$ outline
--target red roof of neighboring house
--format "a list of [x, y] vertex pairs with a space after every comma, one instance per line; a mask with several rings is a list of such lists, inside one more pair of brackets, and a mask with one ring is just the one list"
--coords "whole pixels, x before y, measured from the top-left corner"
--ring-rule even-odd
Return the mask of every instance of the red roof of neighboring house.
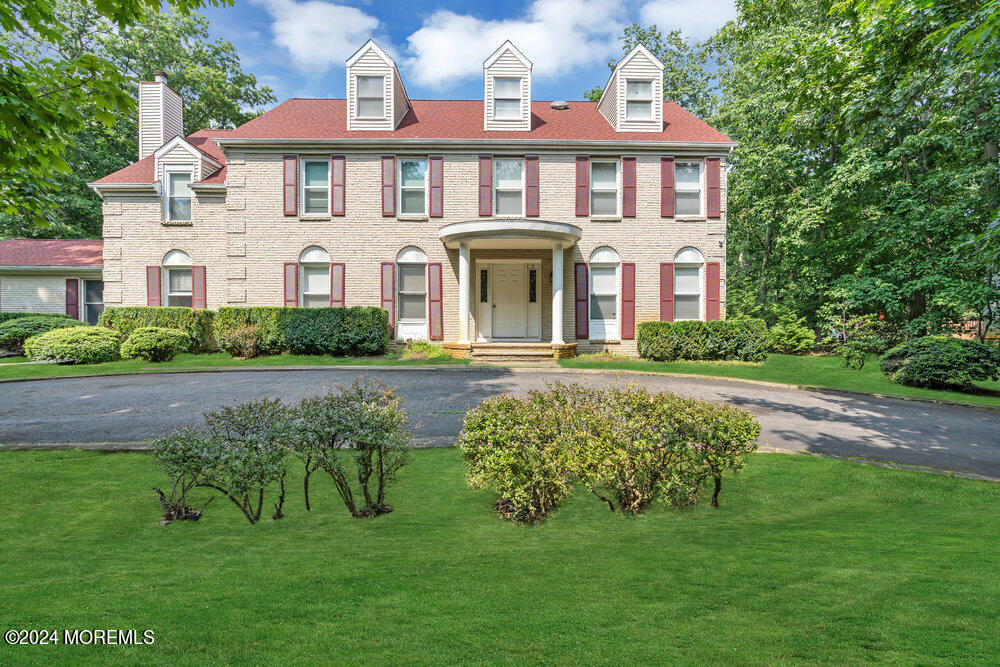
[[[151, 155], [135, 163], [95, 181], [96, 184], [143, 184], [152, 183], [157, 180], [155, 173], [155, 157]], [[225, 165], [225, 155], [211, 139], [230, 135], [233, 130], [211, 129], [203, 129], [191, 134], [184, 139], [205, 155], [217, 163]], [[206, 178], [204, 182], [209, 182]]]
[[102, 266], [102, 258], [103, 240], [67, 240], [14, 238], [0, 241], [0, 266], [39, 266], [98, 267]]

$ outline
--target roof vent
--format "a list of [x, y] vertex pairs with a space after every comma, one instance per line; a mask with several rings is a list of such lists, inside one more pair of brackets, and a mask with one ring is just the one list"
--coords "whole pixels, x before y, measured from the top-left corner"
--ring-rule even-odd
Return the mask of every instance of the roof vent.
[[551, 102], [551, 108], [555, 110], [565, 110], [569, 109], [569, 102], [561, 100]]

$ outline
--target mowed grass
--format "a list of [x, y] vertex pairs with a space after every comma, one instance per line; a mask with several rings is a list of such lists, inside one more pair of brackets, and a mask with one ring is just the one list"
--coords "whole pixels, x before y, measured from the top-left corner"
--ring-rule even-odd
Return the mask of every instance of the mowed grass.
[[723, 362], [698, 362], [692, 361], [660, 362], [620, 359], [602, 361], [585, 358], [561, 360], [559, 365], [569, 368], [597, 368], [652, 372], [666, 372], [749, 379], [788, 384], [808, 385], [863, 392], [1000, 406], [1000, 382], [981, 382], [972, 391], [949, 391], [908, 387], [894, 383], [884, 376], [879, 369], [876, 358], [872, 358], [861, 371], [846, 368], [841, 358], [834, 356], [797, 356], [771, 353], [765, 362], [758, 364]]
[[285, 519], [250, 526], [228, 500], [216, 497], [201, 522], [158, 526], [159, 505], [149, 487], [165, 483], [151, 458], [140, 454], [0, 451], [0, 558], [3, 564], [0, 624], [4, 628], [126, 628], [155, 631], [155, 645], [138, 647], [0, 646], [0, 663], [203, 663], [598, 662], [770, 663], [777, 662], [992, 662], [1000, 652], [1000, 570], [997, 566], [1000, 485], [790, 455], [756, 454], [740, 476], [726, 481], [717, 511], [704, 504], [684, 511], [659, 508], [637, 519], [612, 515], [583, 489], [541, 526], [525, 527], [502, 521], [492, 513], [490, 493], [469, 491], [456, 449], [416, 451], [390, 498], [398, 510], [375, 520], [348, 519], [327, 478], [314, 477], [313, 512], [304, 512], [298, 474], [290, 480]]
[[464, 364], [468, 361], [441, 356], [406, 359], [387, 357], [338, 357], [326, 355], [297, 355], [289, 354], [266, 356], [249, 359], [234, 359], [223, 352], [202, 354], [180, 353], [170, 362], [154, 363], [142, 360], [130, 360], [91, 364], [70, 365], [54, 364], [17, 364], [28, 360], [23, 357], [12, 357], [0, 360], [0, 379], [11, 379], [45, 377], [57, 377], [88, 374], [105, 374], [151, 372], [198, 368], [233, 368], [273, 366], [320, 365], [399, 365]]

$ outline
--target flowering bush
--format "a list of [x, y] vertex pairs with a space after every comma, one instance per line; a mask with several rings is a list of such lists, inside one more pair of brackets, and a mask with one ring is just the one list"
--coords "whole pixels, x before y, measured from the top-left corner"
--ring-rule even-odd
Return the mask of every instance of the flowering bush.
[[260, 356], [263, 352], [262, 337], [257, 326], [247, 326], [231, 329], [217, 334], [217, 341], [221, 350], [234, 358], [247, 359]]

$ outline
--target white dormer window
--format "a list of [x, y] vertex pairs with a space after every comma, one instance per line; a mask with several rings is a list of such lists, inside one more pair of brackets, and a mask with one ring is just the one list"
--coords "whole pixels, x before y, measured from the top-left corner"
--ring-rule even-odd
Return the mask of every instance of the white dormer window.
[[495, 168], [494, 198], [497, 216], [516, 217], [524, 215], [524, 178], [523, 159], [501, 159], [494, 160]]
[[192, 182], [192, 172], [188, 170], [182, 171], [166, 171], [166, 190], [165, 213], [167, 221], [176, 222], [191, 221], [191, 193], [190, 186]]
[[519, 119], [521, 115], [521, 79], [509, 77], [494, 78], [494, 85], [493, 118], [498, 119]]
[[626, 120], [650, 120], [653, 116], [652, 106], [653, 98], [653, 82], [650, 80], [638, 80], [630, 79], [626, 81]]
[[385, 76], [357, 76], [357, 118], [382, 119], [385, 115], [385, 105], [384, 101], [385, 89]]
[[302, 160], [302, 188], [301, 199], [303, 203], [303, 215], [329, 215], [330, 211], [329, 182], [330, 169], [328, 160]]

